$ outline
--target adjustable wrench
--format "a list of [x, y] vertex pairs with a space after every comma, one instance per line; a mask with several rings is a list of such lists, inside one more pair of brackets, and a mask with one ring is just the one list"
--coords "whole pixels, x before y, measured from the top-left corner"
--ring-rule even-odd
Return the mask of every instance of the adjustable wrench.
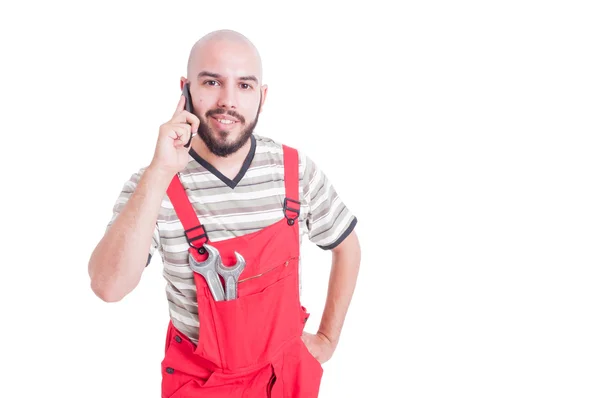
[[215, 301], [224, 301], [224, 291], [217, 272], [217, 268], [221, 263], [220, 255], [217, 249], [207, 244], [204, 245], [208, 253], [208, 258], [202, 262], [197, 262], [191, 253], [189, 253], [189, 263], [192, 270], [202, 275], [206, 281], [213, 297]]
[[221, 261], [218, 262], [217, 267], [217, 273], [222, 276], [225, 282], [225, 300], [233, 300], [237, 298], [237, 287], [239, 276], [242, 272], [246, 265], [245, 260], [239, 253], [235, 252], [236, 264], [232, 266], [224, 266]]

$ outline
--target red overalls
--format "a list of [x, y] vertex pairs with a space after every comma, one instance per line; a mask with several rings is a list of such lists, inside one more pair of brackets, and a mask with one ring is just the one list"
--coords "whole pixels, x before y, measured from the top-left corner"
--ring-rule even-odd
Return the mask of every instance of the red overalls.
[[[169, 322], [164, 358], [162, 362], [162, 398], [205, 397], [209, 398], [234, 397], [317, 398], [323, 371], [321, 365], [310, 353], [300, 337], [309, 315], [300, 303], [298, 264], [300, 251], [298, 217], [299, 212], [298, 191], [298, 152], [284, 145], [284, 161], [286, 197], [283, 210], [285, 218], [257, 232], [228, 240], [210, 243], [220, 252], [224, 266], [236, 263], [234, 251], [240, 253], [247, 263], [239, 278], [237, 299], [229, 301], [214, 301], [204, 277], [194, 272], [200, 326], [198, 345], [194, 344]], [[189, 250], [199, 262], [206, 259], [206, 254], [199, 254], [198, 250], [208, 239], [177, 175], [171, 183], [167, 193], [184, 228], [191, 246]]]

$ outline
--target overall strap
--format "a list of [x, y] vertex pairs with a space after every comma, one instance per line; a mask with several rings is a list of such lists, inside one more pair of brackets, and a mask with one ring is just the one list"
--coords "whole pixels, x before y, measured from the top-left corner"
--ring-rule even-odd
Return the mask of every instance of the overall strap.
[[173, 178], [167, 190], [167, 194], [173, 205], [175, 211], [183, 226], [186, 239], [189, 245], [198, 249], [200, 254], [204, 254], [205, 250], [202, 246], [208, 242], [208, 237], [196, 214], [195, 210], [190, 202], [185, 190], [177, 173]]
[[299, 166], [298, 151], [285, 145], [283, 145], [284, 169], [284, 175], [286, 196], [284, 200], [284, 209], [283, 209], [285, 217], [288, 221], [288, 225], [292, 226], [298, 218], [300, 213], [299, 190]]
[[[200, 254], [204, 254], [204, 250], [203, 245], [209, 241], [208, 237], [204, 228], [201, 224], [181, 182], [177, 173], [173, 178], [167, 190], [167, 194], [173, 205], [175, 211], [183, 226], [186, 239], [189, 245], [199, 249]], [[299, 173], [298, 175], [299, 162], [298, 153], [296, 149], [283, 145], [284, 159], [284, 175], [286, 196], [284, 200], [284, 214], [290, 226], [294, 225], [300, 214], [299, 189]]]

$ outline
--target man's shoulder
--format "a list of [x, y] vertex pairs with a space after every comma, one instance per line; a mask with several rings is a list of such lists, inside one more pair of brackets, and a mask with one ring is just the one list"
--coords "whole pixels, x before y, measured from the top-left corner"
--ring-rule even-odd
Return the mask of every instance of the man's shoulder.
[[282, 151], [282, 147], [283, 147], [282, 143], [270, 137], [260, 135], [255, 133], [254, 135], [257, 145], [257, 149], [263, 150], [274, 151]]
[[283, 146], [296, 150], [301, 157], [303, 156], [302, 152], [297, 148], [290, 145], [274, 139], [270, 137], [264, 136], [254, 133], [255, 140], [257, 145], [256, 150], [257, 153], [269, 153], [279, 157], [283, 157]]
[[263, 161], [255, 162], [258, 164], [265, 162], [265, 158], [268, 158], [272, 165], [279, 167], [283, 166], [283, 145], [288, 147], [297, 151], [298, 155], [299, 177], [301, 181], [304, 180], [305, 170], [315, 167], [314, 163], [310, 157], [301, 149], [295, 146], [284, 143], [281, 142], [269, 137], [259, 135], [254, 133], [257, 145], [256, 152], [256, 156]]

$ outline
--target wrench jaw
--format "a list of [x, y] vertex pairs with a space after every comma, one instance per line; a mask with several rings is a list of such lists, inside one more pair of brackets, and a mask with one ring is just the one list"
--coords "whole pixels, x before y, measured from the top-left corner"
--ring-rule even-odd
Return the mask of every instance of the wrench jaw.
[[[224, 266], [221, 260], [220, 254], [216, 248], [205, 243], [204, 248], [207, 250], [208, 256], [206, 260], [201, 262], [196, 261], [196, 260], [190, 251], [189, 256], [189, 260], [190, 268], [195, 272], [203, 276], [206, 281], [208, 286], [215, 301], [232, 300], [237, 299], [237, 285], [239, 277], [246, 265], [245, 260], [241, 254], [235, 252], [236, 264], [230, 267]], [[219, 274], [225, 282], [225, 290], [219, 278]]]
[[240, 275], [245, 267], [246, 263], [244, 258], [239, 253], [235, 252], [236, 262], [233, 266], [228, 267], [223, 265], [221, 261], [217, 264], [217, 273], [222, 276], [225, 283], [225, 300], [234, 300], [238, 298], [237, 289], [238, 280]]
[[246, 263], [245, 260], [242, 255], [237, 252], [234, 252], [236, 259], [236, 266], [242, 267], [240, 269], [240, 275], [241, 273], [245, 267]]
[[200, 266], [203, 266], [207, 264], [211, 264], [209, 262], [216, 264], [220, 263], [220, 254], [216, 248], [215, 247], [208, 244], [204, 244], [203, 247], [206, 249], [207, 253], [207, 257], [205, 261], [201, 262], [196, 262], [194, 263]]
[[208, 286], [215, 301], [223, 301], [225, 297], [224, 291], [218, 275], [217, 270], [221, 262], [220, 255], [217, 249], [207, 244], [204, 245], [208, 253], [208, 258], [204, 261], [198, 263], [190, 252], [189, 255], [189, 264], [191, 269], [195, 272], [203, 276], [206, 281]]

